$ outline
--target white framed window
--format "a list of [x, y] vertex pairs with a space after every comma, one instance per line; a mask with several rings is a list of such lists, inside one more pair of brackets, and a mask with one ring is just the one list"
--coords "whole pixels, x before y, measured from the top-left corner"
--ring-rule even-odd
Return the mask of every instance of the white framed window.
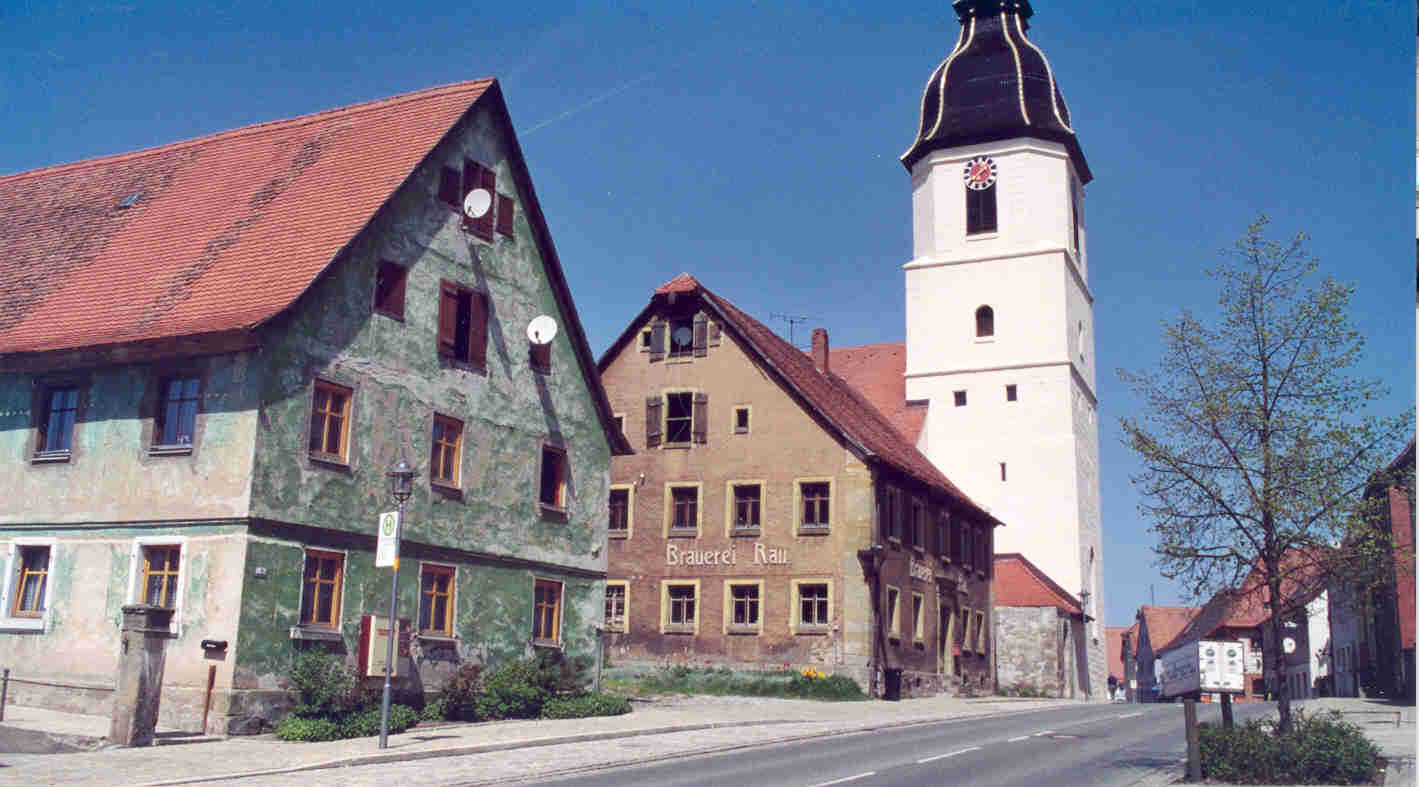
[[0, 631], [47, 631], [51, 615], [51, 577], [56, 551], [55, 540], [51, 538], [16, 538], [11, 541], [8, 548], [0, 611]]
[[150, 604], [174, 610], [168, 630], [175, 635], [181, 634], [188, 556], [186, 548], [187, 536], [146, 536], [134, 539], [131, 552], [127, 604]]
[[833, 487], [834, 478], [830, 477], [805, 477], [795, 478], [793, 483], [794, 497], [793, 507], [795, 532], [799, 534], [824, 534], [829, 532], [832, 519]]
[[766, 501], [767, 480], [758, 480], [730, 480], [726, 482], [725, 493], [725, 522], [724, 531], [726, 536], [740, 535], [755, 536], [762, 534]]
[[734, 579], [725, 581], [723, 620], [723, 634], [762, 634], [763, 606], [763, 580], [752, 580]]
[[629, 588], [629, 580], [607, 580], [605, 589], [604, 608], [604, 626], [606, 631], [622, 633], [628, 632]]

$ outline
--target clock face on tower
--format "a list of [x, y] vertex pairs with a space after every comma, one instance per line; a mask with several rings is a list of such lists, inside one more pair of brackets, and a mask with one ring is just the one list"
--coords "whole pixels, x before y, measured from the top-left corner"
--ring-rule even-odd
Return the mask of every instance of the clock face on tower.
[[967, 187], [973, 190], [986, 190], [995, 184], [997, 178], [998, 170], [996, 163], [989, 157], [982, 156], [972, 159], [965, 164], [963, 172], [963, 178]]

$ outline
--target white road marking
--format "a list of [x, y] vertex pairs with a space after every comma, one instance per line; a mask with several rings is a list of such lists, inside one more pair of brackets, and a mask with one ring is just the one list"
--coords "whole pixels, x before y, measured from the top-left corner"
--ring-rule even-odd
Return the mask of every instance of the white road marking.
[[1134, 712], [1136, 713], [1123, 714], [1118, 716], [1119, 719], [1124, 719], [1131, 718], [1143, 715], [1143, 712]]
[[865, 772], [859, 774], [830, 781], [819, 783], [811, 787], [828, 787], [828, 785], [834, 785], [851, 781], [875, 775], [875, 772]]
[[983, 747], [977, 746], [951, 752], [921, 759], [916, 762], [919, 764], [923, 764], [955, 756], [969, 752], [979, 750]]
[[1026, 735], [1024, 736], [1020, 736], [1008, 739], [1007, 738], [1007, 742], [1017, 742], [1027, 740], [1030, 736]]
[[1053, 734], [1055, 732], [1052, 730], [1044, 730], [1034, 734], [1035, 737], [1039, 737]]

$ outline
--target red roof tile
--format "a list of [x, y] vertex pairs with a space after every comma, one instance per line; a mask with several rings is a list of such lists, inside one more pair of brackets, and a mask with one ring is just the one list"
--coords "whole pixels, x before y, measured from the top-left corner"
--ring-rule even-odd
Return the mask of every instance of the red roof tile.
[[1143, 623], [1147, 630], [1150, 646], [1155, 653], [1162, 650], [1175, 639], [1193, 617], [1201, 610], [1197, 607], [1167, 606], [1142, 605], [1139, 612], [1143, 617]]
[[[470, 106], [495, 83], [488, 79], [450, 85], [291, 119], [261, 124], [156, 148], [0, 177], [0, 244], [8, 256], [0, 271], [0, 354], [48, 351], [252, 328], [292, 303], [363, 227]], [[135, 193], [140, 195], [130, 208], [117, 207]]]
[[995, 591], [995, 606], [1000, 607], [1054, 607], [1071, 615], [1083, 615], [1079, 600], [1063, 589], [1023, 555], [1016, 553], [1001, 553], [995, 555], [993, 580]]
[[[789, 344], [767, 327], [703, 286], [688, 274], [683, 274], [655, 289], [656, 295], [695, 293], [717, 312], [726, 325], [750, 344], [774, 370], [850, 442], [857, 444], [865, 453], [965, 505], [991, 523], [1002, 524], [951, 482], [868, 401], [845, 380], [834, 374], [825, 375], [818, 372], [811, 357]], [[602, 357], [602, 368], [631, 333], [629, 328]]]
[[904, 342], [830, 349], [830, 371], [844, 379], [880, 411], [908, 441], [916, 445], [927, 411], [925, 407], [907, 407], [905, 396], [905, 376], [906, 354]]
[[1105, 627], [1108, 652], [1109, 675], [1121, 683], [1125, 677], [1123, 645], [1123, 638], [1126, 633], [1129, 637], [1130, 645], [1128, 657], [1132, 660], [1136, 655], [1138, 623], [1128, 627]]

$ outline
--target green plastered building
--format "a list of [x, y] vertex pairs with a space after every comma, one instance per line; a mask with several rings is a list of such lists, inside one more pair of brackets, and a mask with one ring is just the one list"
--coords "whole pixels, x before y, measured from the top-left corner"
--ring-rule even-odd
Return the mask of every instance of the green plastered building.
[[406, 510], [398, 605], [412, 635], [402, 642], [397, 688], [404, 697], [433, 693], [464, 660], [494, 665], [549, 649], [594, 662], [603, 610], [609, 458], [630, 450], [616, 427], [497, 82], [481, 79], [140, 151], [0, 177], [0, 463], [0, 665], [11, 668], [10, 702], [107, 714], [116, 676], [122, 606], [148, 602], [173, 608], [159, 723], [212, 733], [259, 732], [290, 705], [286, 671], [299, 649], [327, 649], [357, 666], [367, 616], [388, 614], [391, 569], [374, 567], [378, 515], [395, 509], [385, 473], [403, 457], [420, 472]]

